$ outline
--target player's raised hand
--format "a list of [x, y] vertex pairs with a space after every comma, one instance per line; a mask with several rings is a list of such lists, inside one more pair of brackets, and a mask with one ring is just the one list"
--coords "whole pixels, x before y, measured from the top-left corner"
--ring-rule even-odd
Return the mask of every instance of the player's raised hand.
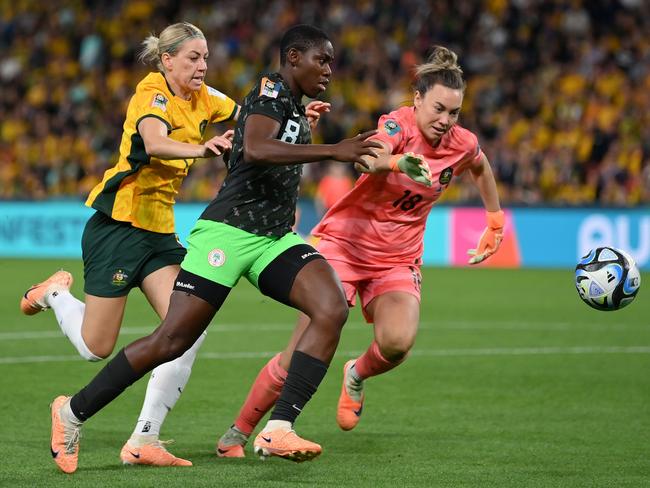
[[368, 164], [363, 160], [363, 156], [377, 157], [377, 153], [373, 149], [380, 149], [383, 147], [378, 141], [368, 140], [368, 138], [376, 134], [378, 130], [370, 130], [351, 138], [345, 139], [334, 145], [333, 159], [339, 161], [356, 163], [368, 169]]
[[505, 218], [503, 210], [493, 212], [486, 212], [487, 226], [480, 238], [476, 249], [471, 249], [467, 251], [468, 255], [472, 256], [468, 262], [471, 265], [477, 264], [485, 260], [497, 251], [503, 238], [503, 230]]
[[315, 129], [319, 121], [321, 114], [329, 112], [331, 108], [331, 103], [315, 100], [309, 103], [306, 107], [305, 113], [312, 131]]
[[432, 186], [432, 177], [429, 166], [425, 159], [422, 155], [409, 152], [407, 153], [394, 155], [390, 160], [390, 166], [392, 171], [398, 171], [403, 173], [413, 180], [428, 187]]
[[212, 138], [204, 143], [205, 152], [203, 157], [207, 157], [218, 156], [231, 149], [232, 147], [232, 140], [234, 135], [234, 131], [232, 129], [228, 129], [224, 134], [216, 136]]

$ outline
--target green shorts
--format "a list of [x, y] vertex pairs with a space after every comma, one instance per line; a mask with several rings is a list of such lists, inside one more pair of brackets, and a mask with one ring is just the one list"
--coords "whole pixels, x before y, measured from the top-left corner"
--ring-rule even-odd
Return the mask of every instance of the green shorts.
[[188, 252], [181, 265], [182, 269], [211, 281], [230, 288], [234, 287], [243, 275], [255, 286], [260, 289], [259, 279], [261, 274], [267, 266], [288, 249], [297, 246], [307, 246], [302, 237], [292, 232], [280, 237], [269, 237], [256, 235], [220, 222], [199, 219], [192, 230], [188, 240]]
[[146, 276], [157, 270], [169, 265], [179, 265], [187, 253], [175, 234], [167, 234], [157, 233], [133, 227], [128, 223], [116, 221], [98, 210], [87, 222], [82, 237], [82, 250], [84, 266], [85, 293], [102, 297], [117, 297], [127, 295], [133, 287], [139, 287]]

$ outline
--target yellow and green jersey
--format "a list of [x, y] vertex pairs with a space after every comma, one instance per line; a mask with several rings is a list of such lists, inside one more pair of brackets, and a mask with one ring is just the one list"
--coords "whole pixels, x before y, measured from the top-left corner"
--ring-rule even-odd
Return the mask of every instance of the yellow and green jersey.
[[182, 182], [195, 159], [163, 160], [150, 156], [146, 153], [143, 140], [137, 129], [139, 122], [145, 117], [154, 117], [166, 124], [169, 138], [180, 142], [201, 144], [207, 124], [232, 119], [237, 111], [237, 103], [220, 92], [204, 84], [198, 92], [193, 92], [190, 101], [174, 96], [161, 73], [150, 73], [137, 86], [136, 91], [129, 103], [121, 141], [119, 159], [116, 165], [105, 172], [103, 179], [90, 193], [86, 205], [102, 212], [118, 221], [129, 222], [135, 227], [159, 233], [174, 233], [173, 204]]

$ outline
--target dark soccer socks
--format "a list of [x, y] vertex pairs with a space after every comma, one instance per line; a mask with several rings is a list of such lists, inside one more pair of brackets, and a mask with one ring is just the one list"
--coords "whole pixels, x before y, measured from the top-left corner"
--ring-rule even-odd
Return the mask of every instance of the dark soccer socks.
[[327, 371], [328, 365], [322, 361], [300, 351], [294, 351], [284, 386], [279, 398], [276, 403], [275, 407], [270, 416], [270, 420], [283, 420], [293, 423], [302, 410], [305, 405], [316, 391]]
[[109, 361], [103, 369], [95, 376], [91, 382], [71, 398], [70, 404], [72, 412], [79, 420], [84, 421], [91, 417], [123, 392], [128, 387], [144, 375], [135, 373], [127, 359], [123, 348], [117, 354], [113, 359]]

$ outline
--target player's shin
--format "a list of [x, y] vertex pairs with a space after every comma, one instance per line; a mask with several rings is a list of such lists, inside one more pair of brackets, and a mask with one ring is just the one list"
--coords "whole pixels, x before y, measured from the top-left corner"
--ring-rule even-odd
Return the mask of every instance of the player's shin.
[[399, 359], [391, 361], [383, 356], [377, 342], [374, 340], [365, 353], [358, 358], [354, 364], [354, 372], [361, 380], [384, 373], [394, 368], [400, 364], [405, 360], [406, 355], [400, 357]]
[[150, 436], [154, 441], [158, 437], [161, 426], [169, 412], [175, 406], [189, 379], [192, 367], [198, 352], [206, 336], [204, 331], [193, 346], [180, 357], [174, 360], [156, 367], [152, 372], [148, 383], [143, 406], [131, 438], [132, 442], [145, 436]]
[[233, 425], [219, 438], [216, 448], [217, 457], [245, 457], [243, 448], [254, 429], [267, 412], [273, 407], [279, 397], [287, 376], [287, 371], [280, 366], [280, 353], [268, 361], [260, 371]]
[[270, 359], [267, 363], [260, 371], [234, 423], [238, 430], [245, 434], [250, 435], [264, 415], [271, 409], [278, 399], [286, 380], [288, 373], [280, 365], [280, 353]]
[[70, 402], [71, 409], [75, 417], [81, 421], [84, 421], [91, 417], [118, 396], [129, 386], [142, 377], [146, 372], [139, 373], [135, 371], [129, 362], [125, 354], [125, 350], [121, 349], [91, 381], [91, 382], [73, 396]]
[[269, 420], [264, 428], [257, 436], [254, 442], [254, 451], [260, 458], [265, 459], [270, 456], [277, 456], [297, 462], [311, 460], [322, 453], [321, 446], [313, 442], [300, 438], [292, 429], [293, 423], [311, 397], [317, 389], [327, 371], [328, 365], [322, 361], [300, 351], [294, 351], [285, 384]]
[[327, 371], [328, 365], [322, 361], [300, 351], [294, 351], [284, 386], [274, 409], [270, 417], [270, 421], [284, 421], [292, 424], [316, 391]]
[[75, 347], [81, 356], [88, 361], [100, 361], [102, 358], [96, 355], [89, 349], [84, 340], [82, 334], [82, 327], [85, 309], [85, 304], [76, 298], [67, 290], [62, 290], [51, 294], [46, 298], [47, 304], [51, 307], [55, 314], [58, 323], [63, 333]]

